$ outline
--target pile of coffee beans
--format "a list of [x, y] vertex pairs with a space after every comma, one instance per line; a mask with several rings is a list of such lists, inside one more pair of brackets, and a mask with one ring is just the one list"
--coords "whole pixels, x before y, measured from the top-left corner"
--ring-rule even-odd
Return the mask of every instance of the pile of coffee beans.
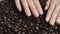
[[[22, 12], [19, 12], [16, 7], [14, 1], [15, 0], [2, 0], [4, 1], [0, 1], [0, 34], [60, 34], [60, 26], [58, 25], [53, 26], [55, 27], [50, 26], [49, 23], [48, 23], [45, 21], [46, 11], [44, 10], [44, 14], [38, 18], [35, 18], [33, 15], [29, 17], [26, 16], [24, 12], [24, 9], [22, 9]], [[41, 4], [43, 8], [44, 9], [45, 4], [45, 0], [40, 0], [41, 2]]]

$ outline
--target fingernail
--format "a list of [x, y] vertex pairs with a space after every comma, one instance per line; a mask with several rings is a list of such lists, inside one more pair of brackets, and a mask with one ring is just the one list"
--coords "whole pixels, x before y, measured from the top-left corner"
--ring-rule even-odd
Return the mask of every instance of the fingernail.
[[41, 15], [43, 15], [43, 9], [41, 12]]
[[47, 23], [48, 21], [50, 20], [46, 18], [47, 19], [45, 19]]
[[35, 16], [38, 17], [40, 16]]
[[20, 12], [22, 11], [22, 7], [20, 5], [20, 10], [19, 8]]
[[31, 14], [26, 15], [29, 16], [31, 16]]
[[54, 26], [55, 23], [54, 22], [50, 22], [50, 25]]
[[56, 20], [56, 23], [59, 24], [60, 24], [60, 20]]
[[39, 14], [36, 14], [35, 17], [39, 17]]
[[47, 10], [47, 7], [45, 7], [45, 10]]

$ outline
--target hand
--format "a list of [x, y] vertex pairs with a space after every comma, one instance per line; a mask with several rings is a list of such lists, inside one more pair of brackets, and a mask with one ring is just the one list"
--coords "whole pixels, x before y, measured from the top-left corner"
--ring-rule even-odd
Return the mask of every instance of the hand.
[[[41, 6], [39, 2], [39, 0], [15, 0], [16, 5], [19, 11], [23, 10], [22, 9], [20, 3], [21, 2], [24, 9], [27, 16], [31, 16], [31, 12], [32, 12], [32, 14], [36, 17], [40, 17], [38, 16], [43, 14], [43, 12]], [[30, 10], [31, 10], [32, 11], [30, 11]]]
[[46, 18], [46, 21], [50, 23], [52, 25], [56, 24], [54, 23], [57, 22], [55, 23], [60, 23], [60, 0], [48, 0], [46, 4], [45, 9], [45, 10], [49, 9], [48, 10]]

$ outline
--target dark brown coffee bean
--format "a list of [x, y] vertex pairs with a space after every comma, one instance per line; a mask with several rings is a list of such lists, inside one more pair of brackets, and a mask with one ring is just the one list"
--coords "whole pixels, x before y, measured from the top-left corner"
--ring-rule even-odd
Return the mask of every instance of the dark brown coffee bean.
[[[60, 33], [60, 26], [54, 26], [54, 29], [53, 27], [49, 27], [51, 26], [47, 23], [46, 23], [44, 19], [45, 19], [45, 16], [47, 12], [44, 10], [45, 3], [43, 3], [47, 1], [43, 0], [40, 0], [41, 4], [41, 5], [43, 8], [44, 14], [38, 18], [35, 18], [34, 16], [26, 17], [28, 16], [24, 15], [24, 11], [22, 9], [22, 12], [19, 12], [16, 7], [14, 1], [15, 0], [2, 0], [4, 1], [0, 2], [0, 34], [60, 34], [59, 31]], [[23, 7], [22, 6], [22, 8], [23, 8]]]

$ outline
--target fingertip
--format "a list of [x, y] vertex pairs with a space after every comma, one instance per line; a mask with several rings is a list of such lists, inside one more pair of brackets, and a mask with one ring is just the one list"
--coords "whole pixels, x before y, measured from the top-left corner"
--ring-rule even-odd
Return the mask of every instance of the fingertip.
[[60, 24], [60, 22], [56, 21], [57, 24]]
[[21, 13], [22, 9], [22, 8], [19, 9]]
[[27, 10], [26, 8], [25, 12], [26, 16], [29, 16], [27, 17], [31, 16], [31, 14], [30, 10]]
[[56, 22], [58, 24], [60, 24], [60, 20], [57, 19]]
[[54, 26], [55, 23], [50, 21], [51, 22], [49, 22], [51, 26]]
[[41, 12], [41, 15], [43, 15], [43, 9]]
[[49, 21], [50, 25], [54, 26], [55, 22], [51, 17], [51, 20]]
[[40, 14], [43, 15], [43, 12]]
[[17, 6], [18, 11], [21, 12], [22, 10], [21, 6], [19, 9]]
[[39, 10], [40, 15], [43, 15], [43, 10], [41, 10], [43, 9]]
[[39, 17], [39, 13], [34, 15], [36, 18]]
[[15, 3], [17, 8], [21, 13], [22, 10], [20, 2], [20, 0], [15, 0]]
[[48, 21], [50, 25], [53, 26], [54, 26], [54, 23], [50, 21], [46, 18], [47, 19], [45, 19], [47, 23]]
[[30, 15], [32, 14], [27, 14], [28, 17], [32, 16]]
[[38, 15], [34, 17], [38, 18], [40, 16]]
[[39, 17], [39, 13], [33, 13], [34, 17], [38, 18]]
[[51, 20], [49, 21], [50, 25], [54, 26], [55, 22], [54, 20]]
[[46, 6], [44, 10], [47, 10], [47, 6]]
[[46, 22], [50, 21], [46, 18], [46, 20], [45, 18]]
[[[33, 12], [33, 14], [35, 17], [39, 17], [39, 13], [36, 11], [37, 12]], [[34, 11], [35, 11], [35, 10], [34, 9]]]

